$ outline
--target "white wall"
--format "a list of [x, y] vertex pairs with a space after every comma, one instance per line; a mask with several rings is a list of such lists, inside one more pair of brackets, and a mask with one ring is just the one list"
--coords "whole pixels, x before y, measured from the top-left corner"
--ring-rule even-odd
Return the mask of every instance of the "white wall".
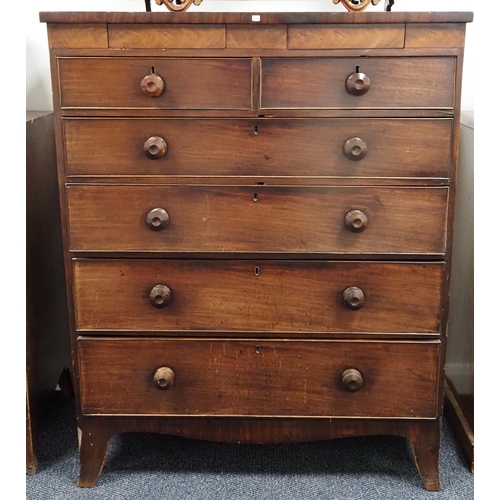
[[[31, 0], [18, 5], [24, 10], [26, 25], [26, 110], [52, 110], [52, 103], [46, 25], [39, 22], [39, 11], [144, 11], [144, 0]], [[473, 60], [476, 47], [476, 38], [475, 33], [481, 31], [482, 21], [486, 21], [488, 14], [484, 2], [472, 2], [468, 0], [396, 0], [393, 11], [475, 11], [475, 22], [468, 25], [467, 29], [462, 100], [462, 110], [474, 110]], [[204, 0], [199, 7], [192, 6], [189, 11], [247, 11], [251, 12], [278, 11], [345, 11], [344, 6], [332, 4], [332, 0]], [[369, 7], [370, 11], [383, 11], [384, 0], [377, 5]], [[152, 1], [152, 11], [166, 11], [165, 6], [158, 6]]]

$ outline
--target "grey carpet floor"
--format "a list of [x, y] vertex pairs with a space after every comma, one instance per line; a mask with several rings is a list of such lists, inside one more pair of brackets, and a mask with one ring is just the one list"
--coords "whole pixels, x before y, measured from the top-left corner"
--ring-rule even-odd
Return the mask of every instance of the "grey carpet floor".
[[394, 437], [374, 437], [350, 438], [312, 443], [263, 446], [220, 444], [169, 436], [148, 434], [127, 434], [115, 436], [111, 439], [103, 471], [95, 487], [91, 489], [81, 489], [76, 486], [79, 466], [73, 404], [58, 392], [47, 403], [46, 416], [41, 429], [38, 472], [26, 480], [26, 499], [68, 500], [72, 499], [119, 500], [145, 499], [150, 500], [408, 500], [474, 499], [474, 479], [446, 422], [443, 427], [440, 468], [443, 491], [431, 493], [424, 490], [413, 462], [410, 446], [405, 439]]

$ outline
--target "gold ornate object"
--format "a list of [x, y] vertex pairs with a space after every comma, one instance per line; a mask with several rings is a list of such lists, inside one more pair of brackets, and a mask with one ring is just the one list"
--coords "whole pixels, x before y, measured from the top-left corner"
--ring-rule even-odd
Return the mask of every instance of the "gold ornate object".
[[377, 5], [381, 0], [333, 0], [334, 5], [340, 2], [344, 5], [345, 8], [351, 12], [360, 12], [366, 9], [370, 4]]
[[155, 0], [157, 5], [160, 5], [164, 4], [170, 11], [175, 12], [179, 12], [187, 10], [194, 2], [194, 5], [199, 6], [203, 0]]

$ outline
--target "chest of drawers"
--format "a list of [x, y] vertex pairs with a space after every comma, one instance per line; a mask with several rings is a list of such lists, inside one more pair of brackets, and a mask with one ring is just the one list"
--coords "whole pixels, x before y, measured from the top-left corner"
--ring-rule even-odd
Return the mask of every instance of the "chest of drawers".
[[81, 459], [79, 486], [94, 486], [102, 468], [110, 435], [125, 432], [157, 432], [218, 441], [249, 443], [293, 442], [385, 433], [406, 437], [412, 444], [418, 469], [427, 490], [439, 490], [438, 462], [442, 408], [461, 77], [465, 24], [473, 19], [470, 13], [285, 14], [41, 13], [41, 21], [48, 23], [58, 154], [58, 162]]

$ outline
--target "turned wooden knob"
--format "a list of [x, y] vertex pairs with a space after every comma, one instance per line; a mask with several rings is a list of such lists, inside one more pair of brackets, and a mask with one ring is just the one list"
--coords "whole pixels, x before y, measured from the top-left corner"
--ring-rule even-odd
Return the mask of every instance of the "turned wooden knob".
[[166, 390], [172, 387], [174, 383], [175, 377], [175, 373], [171, 368], [167, 367], [160, 367], [155, 371], [153, 379], [154, 383], [157, 388], [162, 390]]
[[345, 156], [349, 159], [353, 161], [360, 161], [366, 156], [367, 152], [367, 145], [365, 141], [358, 137], [354, 137], [347, 140], [344, 144], [343, 151]]
[[368, 224], [368, 219], [367, 215], [363, 212], [359, 210], [350, 210], [346, 215], [344, 221], [346, 228], [353, 232], [362, 232], [367, 228]]
[[343, 302], [344, 306], [352, 310], [356, 310], [362, 308], [365, 303], [365, 296], [363, 292], [360, 288], [354, 287], [349, 287], [344, 291], [343, 296]]
[[172, 298], [172, 293], [170, 289], [165, 285], [160, 284], [153, 287], [149, 295], [150, 304], [157, 308], [163, 308], [167, 306], [170, 302]]
[[165, 86], [164, 82], [162, 78], [156, 74], [148, 75], [142, 79], [140, 87], [143, 94], [149, 97], [156, 97], [162, 94], [163, 90], [164, 90]]
[[147, 226], [152, 230], [157, 231], [164, 229], [169, 223], [169, 215], [164, 209], [160, 208], [153, 209], [147, 214], [146, 221]]
[[358, 72], [352, 74], [347, 78], [346, 83], [346, 87], [348, 92], [352, 95], [358, 96], [366, 94], [370, 88], [370, 80], [368, 76], [363, 73]]
[[168, 148], [166, 141], [162, 138], [158, 136], [151, 137], [144, 143], [143, 150], [146, 156], [151, 159], [159, 159], [165, 156], [167, 152]]
[[361, 374], [358, 370], [354, 369], [348, 369], [343, 372], [341, 377], [343, 386], [346, 391], [351, 392], [356, 392], [360, 390], [363, 386], [363, 379]]

